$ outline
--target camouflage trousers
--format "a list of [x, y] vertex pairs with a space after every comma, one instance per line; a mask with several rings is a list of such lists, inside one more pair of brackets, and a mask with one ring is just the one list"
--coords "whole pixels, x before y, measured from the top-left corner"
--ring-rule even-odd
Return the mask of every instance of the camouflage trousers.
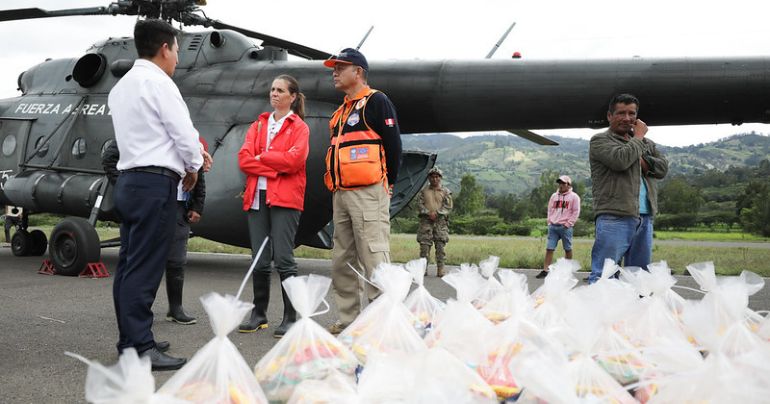
[[449, 239], [448, 222], [446, 216], [439, 216], [435, 222], [426, 217], [421, 217], [417, 234], [417, 240], [420, 245], [420, 257], [426, 258], [430, 263], [430, 254], [431, 246], [435, 243], [436, 264], [444, 266], [446, 256], [445, 251], [445, 246]]

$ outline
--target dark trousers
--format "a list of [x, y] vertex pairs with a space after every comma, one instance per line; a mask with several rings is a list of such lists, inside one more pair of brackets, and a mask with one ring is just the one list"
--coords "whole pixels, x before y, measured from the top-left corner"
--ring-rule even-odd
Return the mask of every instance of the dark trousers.
[[282, 274], [296, 274], [297, 268], [293, 253], [294, 247], [294, 241], [301, 214], [299, 210], [274, 206], [270, 207], [266, 206], [265, 191], [259, 191], [260, 202], [258, 210], [248, 210], [248, 223], [250, 239], [252, 250], [252, 257], [255, 257], [266, 236], [271, 237], [255, 269], [264, 273], [271, 273], [270, 265], [272, 260], [277, 271]]
[[177, 183], [171, 178], [158, 174], [139, 172], [120, 173], [114, 192], [116, 210], [121, 220], [120, 231], [121, 244], [118, 264], [113, 283], [113, 296], [119, 331], [118, 351], [122, 352], [126, 348], [133, 347], [140, 353], [153, 347], [155, 343], [151, 328], [153, 321], [153, 313], [151, 308], [163, 275], [175, 224]]
[[169, 253], [166, 266], [167, 270], [182, 273], [187, 260], [187, 248], [190, 230], [190, 224], [187, 220], [187, 214], [188, 210], [184, 201], [177, 201], [176, 206], [174, 232], [170, 246]]

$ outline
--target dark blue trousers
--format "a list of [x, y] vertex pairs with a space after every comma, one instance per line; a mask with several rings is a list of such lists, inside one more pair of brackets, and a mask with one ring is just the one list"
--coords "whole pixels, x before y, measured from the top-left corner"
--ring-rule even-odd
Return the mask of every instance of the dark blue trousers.
[[119, 332], [119, 340], [117, 346], [119, 353], [126, 348], [133, 347], [140, 353], [153, 347], [155, 343], [151, 328], [153, 321], [152, 306], [163, 275], [175, 224], [177, 183], [172, 178], [158, 174], [139, 172], [126, 172], [119, 175], [114, 192], [116, 210], [121, 220], [120, 231], [121, 244], [118, 264], [113, 283], [113, 297]]

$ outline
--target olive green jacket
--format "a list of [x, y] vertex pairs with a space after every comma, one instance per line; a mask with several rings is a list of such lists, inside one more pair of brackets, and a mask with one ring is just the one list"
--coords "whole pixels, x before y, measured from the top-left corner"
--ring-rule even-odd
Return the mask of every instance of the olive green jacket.
[[621, 216], [639, 216], [639, 197], [642, 174], [640, 161], [641, 157], [646, 161], [650, 169], [644, 177], [647, 185], [648, 196], [652, 216], [658, 212], [657, 199], [657, 180], [664, 178], [668, 171], [668, 161], [657, 149], [655, 143], [646, 138], [641, 140], [631, 137], [627, 141], [623, 135], [619, 135], [608, 130], [593, 136], [590, 142], [589, 153], [593, 195], [593, 211], [595, 216], [602, 214], [611, 214]]

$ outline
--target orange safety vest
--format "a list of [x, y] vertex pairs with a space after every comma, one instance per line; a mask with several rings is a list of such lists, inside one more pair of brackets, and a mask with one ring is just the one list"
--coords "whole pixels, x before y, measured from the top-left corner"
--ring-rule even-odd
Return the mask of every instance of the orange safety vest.
[[369, 98], [378, 91], [367, 87], [353, 99], [345, 98], [345, 102], [336, 110], [330, 121], [330, 145], [327, 151], [326, 160], [327, 171], [324, 176], [325, 184], [330, 191], [357, 189], [384, 181], [387, 188], [387, 173], [385, 153], [382, 143], [382, 139], [368, 124], [365, 119], [365, 109]]

